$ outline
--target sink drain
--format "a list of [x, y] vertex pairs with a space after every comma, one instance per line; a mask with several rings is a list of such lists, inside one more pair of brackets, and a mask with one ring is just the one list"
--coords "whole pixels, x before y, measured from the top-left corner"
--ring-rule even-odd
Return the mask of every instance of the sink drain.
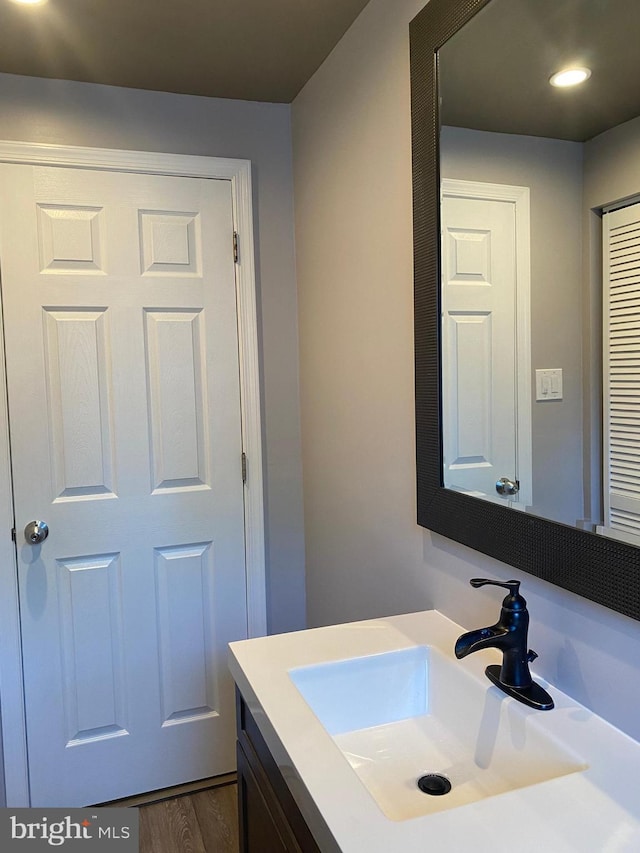
[[444, 775], [433, 773], [424, 775], [418, 779], [417, 784], [420, 790], [426, 794], [434, 796], [444, 795], [450, 792], [452, 787], [450, 781]]

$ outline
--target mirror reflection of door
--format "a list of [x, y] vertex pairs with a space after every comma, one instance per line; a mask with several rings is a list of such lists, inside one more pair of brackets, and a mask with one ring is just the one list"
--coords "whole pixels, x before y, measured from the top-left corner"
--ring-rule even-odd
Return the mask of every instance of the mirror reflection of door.
[[604, 524], [597, 531], [636, 544], [640, 544], [640, 355], [640, 202], [607, 213], [603, 218], [603, 354], [604, 440], [603, 444]]
[[443, 485], [472, 495], [520, 507], [531, 503], [531, 416], [530, 401], [528, 188], [474, 182], [444, 180], [442, 186], [442, 362], [443, 384]]

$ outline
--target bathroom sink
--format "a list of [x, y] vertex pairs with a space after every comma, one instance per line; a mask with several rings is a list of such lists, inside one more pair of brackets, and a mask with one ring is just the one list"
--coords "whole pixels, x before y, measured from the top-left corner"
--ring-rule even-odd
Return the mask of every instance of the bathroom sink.
[[[502, 693], [433, 648], [426, 645], [290, 669], [288, 676], [388, 819], [399, 821], [439, 812], [584, 770], [587, 765], [539, 727], [539, 713], [508, 699]], [[452, 789], [443, 795], [424, 794], [417, 786], [418, 779], [429, 774], [446, 777]]]
[[[412, 853], [426, 849], [493, 853], [497, 850], [548, 851], [555, 853], [639, 852], [640, 848], [640, 803], [636, 784], [640, 771], [640, 744], [552, 685], [548, 685], [556, 706], [550, 711], [534, 710], [499, 691], [484, 675], [485, 667], [499, 662], [500, 653], [495, 649], [481, 650], [459, 661], [454, 656], [455, 643], [465, 628], [432, 610], [240, 641], [231, 645], [229, 662], [232, 675], [286, 785], [320, 849], [329, 853]], [[432, 772], [449, 777], [452, 791], [437, 797], [420, 792], [417, 779]]]

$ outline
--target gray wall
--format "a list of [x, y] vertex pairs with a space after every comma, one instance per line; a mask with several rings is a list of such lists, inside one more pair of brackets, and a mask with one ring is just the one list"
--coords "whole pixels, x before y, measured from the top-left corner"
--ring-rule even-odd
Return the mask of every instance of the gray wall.
[[584, 165], [584, 196], [585, 206], [589, 208], [601, 207], [609, 203], [640, 194], [640, 116], [597, 136], [585, 144]]
[[293, 104], [294, 165], [308, 602], [309, 622], [320, 624], [435, 607], [469, 629], [495, 621], [501, 597], [492, 590], [473, 590], [467, 583], [472, 576], [520, 577], [532, 612], [531, 645], [540, 655], [534, 669], [625, 730], [640, 738], [640, 624], [421, 529], [416, 525], [414, 455], [411, 180], [408, 23], [424, 4], [421, 0], [372, 0]]
[[0, 75], [0, 139], [35, 142], [251, 159], [253, 166], [255, 227], [257, 257], [259, 325], [263, 387], [263, 423], [265, 446], [268, 596], [269, 631], [276, 632], [302, 628], [305, 622], [304, 553], [301, 487], [297, 354], [297, 331], [292, 198], [290, 106], [246, 102], [150, 92], [72, 82]]
[[431, 603], [428, 581], [421, 562], [422, 539], [415, 525], [413, 405], [413, 330], [411, 172], [407, 21], [423, 6], [422, 0], [373, 0], [293, 103], [293, 134], [299, 322], [308, 613], [312, 624], [330, 623], [428, 607]]
[[[441, 177], [530, 187], [531, 279], [531, 318], [533, 513], [572, 525], [584, 517], [582, 478], [582, 335], [581, 322], [582, 276], [582, 144], [573, 142], [445, 127], [441, 136]], [[535, 402], [535, 369], [563, 368], [563, 400]]]

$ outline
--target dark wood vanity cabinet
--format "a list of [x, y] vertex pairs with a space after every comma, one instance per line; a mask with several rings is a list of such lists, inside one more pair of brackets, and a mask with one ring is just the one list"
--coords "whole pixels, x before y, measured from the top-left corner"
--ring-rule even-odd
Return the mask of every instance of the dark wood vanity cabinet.
[[321, 853], [302, 815], [241, 694], [237, 690], [237, 757], [240, 853]]

